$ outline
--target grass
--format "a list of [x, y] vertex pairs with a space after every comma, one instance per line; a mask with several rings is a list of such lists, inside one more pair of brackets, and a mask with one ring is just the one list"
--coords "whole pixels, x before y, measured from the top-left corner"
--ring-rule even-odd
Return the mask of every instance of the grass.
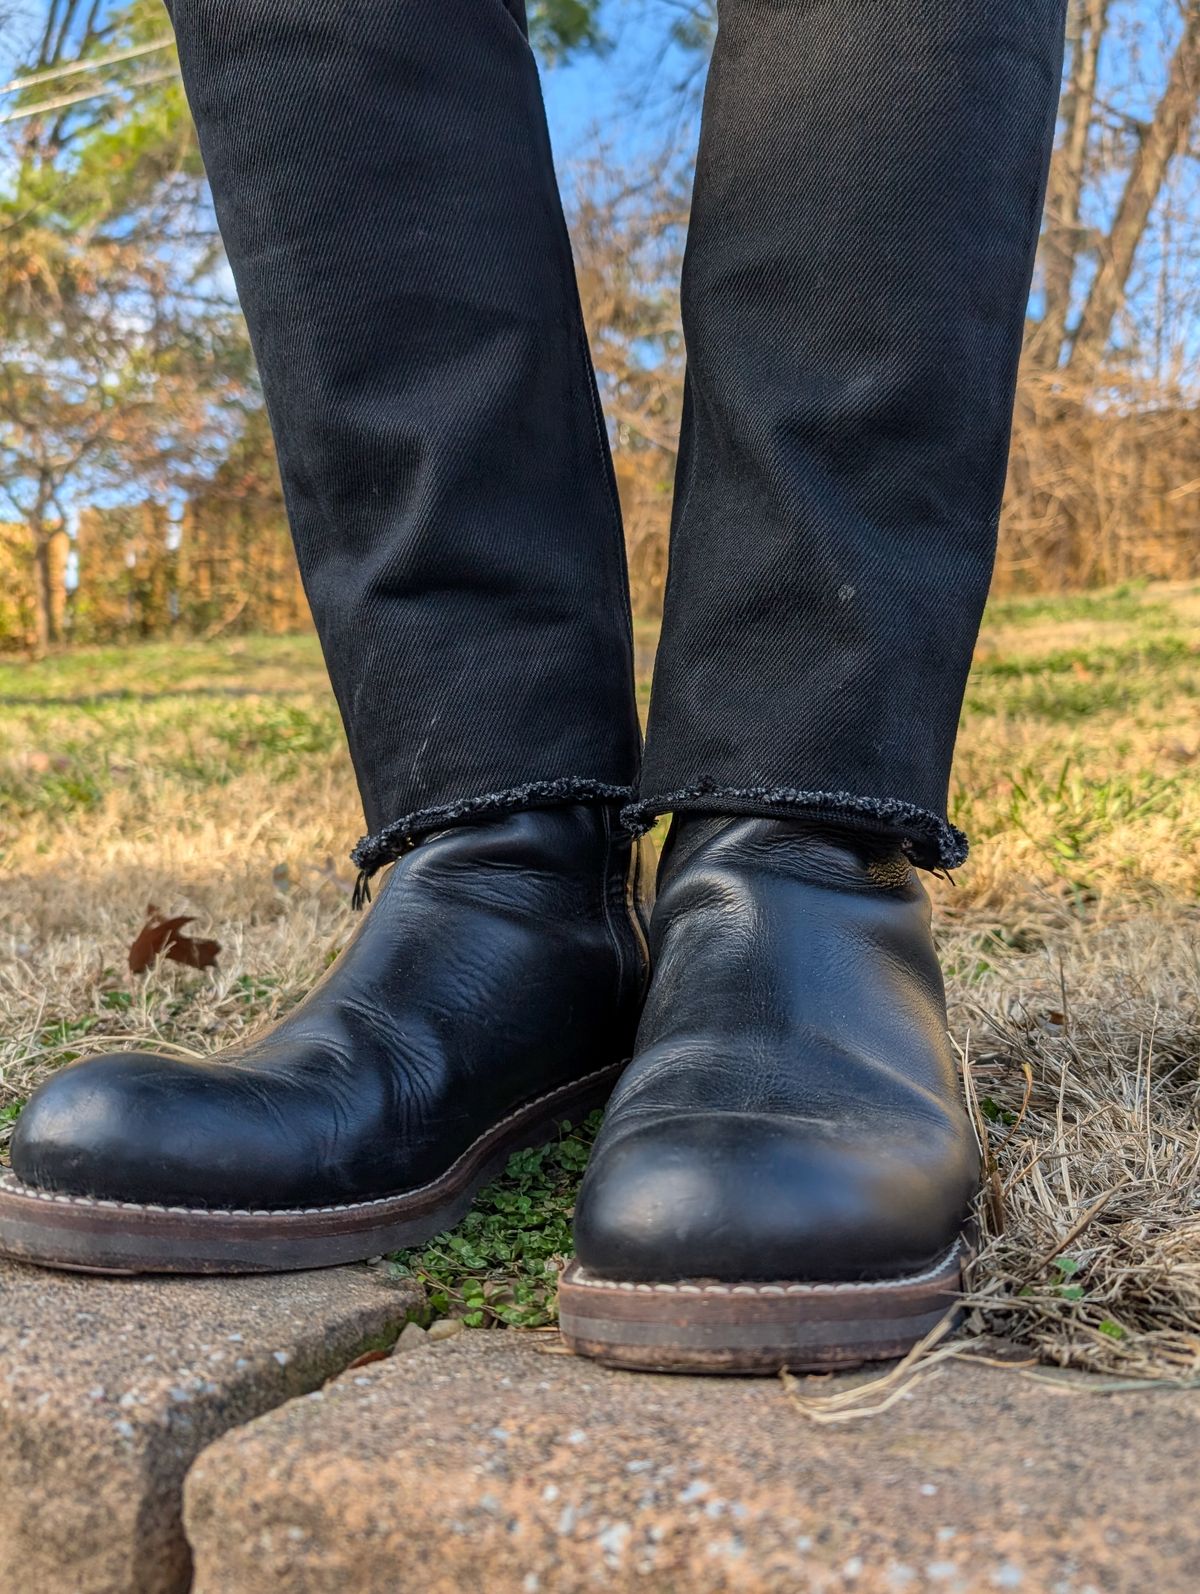
[[[1008, 1338], [1053, 1362], [1141, 1376], [1200, 1375], [1200, 586], [1154, 586], [990, 605], [963, 714], [951, 812], [973, 839], [972, 857], [951, 883], [932, 882], [955, 1037], [989, 1162], [982, 1255], [971, 1283], [972, 1329]], [[307, 635], [82, 650], [35, 665], [0, 665], [0, 1143], [38, 1079], [78, 1055], [131, 1042], [201, 1056], [237, 1040], [293, 1004], [353, 929], [348, 848], [356, 838], [358, 805], [317, 643]], [[584, 1125], [544, 1152], [522, 1154], [460, 1229], [400, 1261], [429, 1285], [432, 1308], [486, 1324], [536, 1325], [553, 1319], [553, 1282], [569, 1240], [570, 1206], [593, 1128]], [[218, 968], [202, 974], [165, 963], [137, 980], [127, 973], [126, 951], [151, 901], [167, 913], [195, 913], [198, 931], [222, 942]], [[637, 627], [642, 699], [654, 637], [645, 622]]]

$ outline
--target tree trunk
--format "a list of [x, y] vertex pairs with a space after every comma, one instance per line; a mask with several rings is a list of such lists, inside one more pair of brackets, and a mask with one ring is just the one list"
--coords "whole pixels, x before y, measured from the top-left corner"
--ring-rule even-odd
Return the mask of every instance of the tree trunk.
[[1183, 33], [1172, 60], [1166, 87], [1134, 157], [1111, 230], [1073, 338], [1067, 366], [1087, 378], [1101, 360], [1123, 300], [1134, 257], [1173, 156], [1184, 149], [1200, 95], [1200, 0], [1187, 0]]
[[34, 612], [35, 628], [34, 639], [35, 653], [39, 657], [60, 640], [58, 621], [58, 607], [55, 591], [54, 543], [55, 529], [41, 522], [31, 526], [34, 545]]
[[1045, 208], [1045, 224], [1041, 246], [1041, 270], [1045, 314], [1030, 336], [1030, 356], [1042, 369], [1056, 369], [1067, 333], [1072, 289], [1083, 234], [1080, 222], [1081, 203], [1086, 177], [1087, 157], [1095, 102], [1099, 56], [1107, 24], [1110, 0], [1072, 0], [1066, 27], [1071, 67], [1062, 103], [1064, 134], [1052, 162]]

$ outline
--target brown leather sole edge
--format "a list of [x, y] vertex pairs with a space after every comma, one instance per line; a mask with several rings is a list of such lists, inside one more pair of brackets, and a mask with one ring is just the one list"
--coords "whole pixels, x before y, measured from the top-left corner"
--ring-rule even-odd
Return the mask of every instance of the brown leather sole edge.
[[614, 1367], [645, 1371], [729, 1374], [777, 1374], [780, 1370], [829, 1371], [902, 1356], [955, 1310], [970, 1243], [965, 1235], [951, 1249], [918, 1272], [893, 1279], [848, 1283], [683, 1281], [676, 1283], [647, 1283], [597, 1278], [573, 1260], [564, 1272], [559, 1287], [559, 1321], [564, 1340], [573, 1351]]
[[57, 1269], [128, 1275], [144, 1273], [232, 1274], [276, 1272], [335, 1266], [423, 1243], [462, 1220], [477, 1192], [502, 1171], [511, 1153], [548, 1142], [564, 1120], [575, 1121], [605, 1103], [625, 1065], [618, 1062], [522, 1106], [482, 1135], [439, 1179], [412, 1191], [351, 1204], [299, 1209], [229, 1210], [150, 1205], [43, 1191], [26, 1184], [7, 1170], [0, 1176], [0, 1255]]

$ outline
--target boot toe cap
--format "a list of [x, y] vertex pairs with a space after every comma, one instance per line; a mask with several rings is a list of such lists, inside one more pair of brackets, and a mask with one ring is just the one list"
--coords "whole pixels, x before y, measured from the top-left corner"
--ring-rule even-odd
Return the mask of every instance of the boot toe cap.
[[163, 1089], [164, 1076], [174, 1077], [180, 1065], [152, 1054], [129, 1053], [84, 1060], [66, 1067], [36, 1089], [18, 1119], [11, 1143], [11, 1163], [14, 1174], [26, 1183], [45, 1190], [110, 1199], [142, 1201], [159, 1199], [162, 1194], [155, 1186], [152, 1166], [164, 1109], [171, 1111]]
[[862, 1136], [793, 1118], [737, 1113], [690, 1114], [632, 1129], [607, 1145], [601, 1140], [581, 1190], [574, 1224], [579, 1262], [596, 1274], [634, 1280], [861, 1280], [904, 1276], [948, 1251], [961, 1231], [977, 1182], [977, 1161], [968, 1130], [958, 1134], [953, 1125]]
[[232, 1208], [290, 1203], [306, 1173], [301, 1146], [290, 1138], [264, 1133], [264, 1100], [247, 1089], [235, 1070], [143, 1053], [123, 1053], [84, 1059], [65, 1068], [38, 1087], [19, 1117], [11, 1144], [11, 1165], [16, 1178], [36, 1188], [59, 1193], [142, 1204]]

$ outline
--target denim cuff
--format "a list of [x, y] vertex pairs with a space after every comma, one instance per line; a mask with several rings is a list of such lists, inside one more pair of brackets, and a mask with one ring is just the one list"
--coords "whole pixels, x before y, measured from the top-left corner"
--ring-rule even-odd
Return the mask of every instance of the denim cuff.
[[639, 798], [622, 809], [621, 821], [634, 835], [646, 832], [663, 813], [696, 812], [806, 820], [894, 836], [913, 865], [932, 870], [957, 868], [965, 861], [970, 847], [966, 835], [939, 814], [898, 799], [884, 799], [847, 793], [764, 787], [746, 788], [722, 788], [713, 783], [702, 783], [661, 795]]
[[370, 901], [369, 880], [377, 871], [404, 855], [424, 836], [442, 828], [528, 809], [591, 802], [628, 804], [633, 795], [632, 788], [576, 777], [566, 777], [555, 780], [529, 783], [504, 790], [467, 797], [453, 803], [416, 810], [392, 822], [379, 831], [361, 838], [349, 856], [359, 871], [353, 898], [355, 909]]

